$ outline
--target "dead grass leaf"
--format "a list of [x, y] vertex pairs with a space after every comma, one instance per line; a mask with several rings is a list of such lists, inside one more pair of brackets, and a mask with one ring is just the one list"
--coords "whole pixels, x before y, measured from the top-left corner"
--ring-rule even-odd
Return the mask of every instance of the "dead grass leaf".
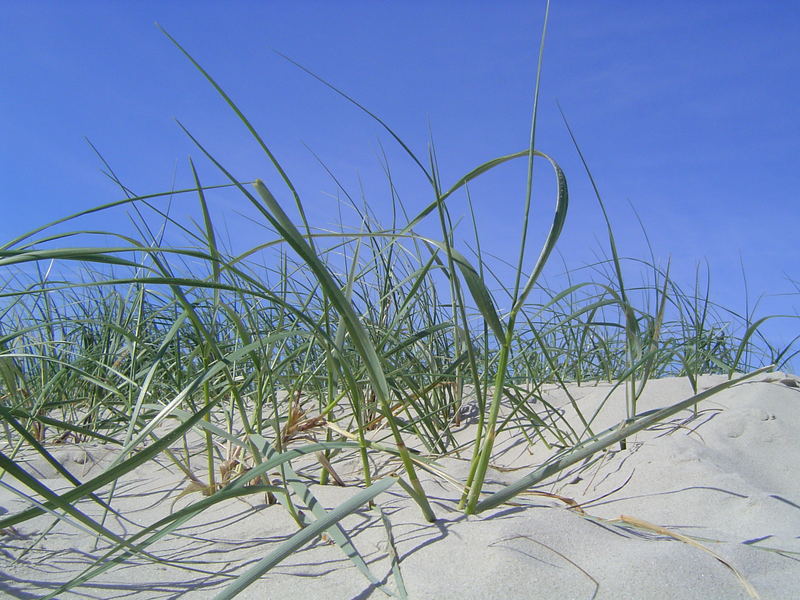
[[756, 600], [760, 600], [760, 596], [754, 588], [736, 568], [722, 557], [709, 548], [686, 536], [676, 532], [671, 531], [665, 528], [631, 516], [621, 515], [619, 520], [630, 525], [657, 533], [661, 535], [667, 536], [692, 546], [709, 554], [733, 572], [750, 596]]

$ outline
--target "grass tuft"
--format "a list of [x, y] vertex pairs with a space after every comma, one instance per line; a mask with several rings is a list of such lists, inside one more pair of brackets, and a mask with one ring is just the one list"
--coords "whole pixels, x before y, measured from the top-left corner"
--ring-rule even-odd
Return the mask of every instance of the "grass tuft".
[[[374, 575], [341, 525], [342, 518], [366, 506], [395, 483], [414, 499], [426, 521], [436, 518], [418, 471], [428, 472], [457, 487], [465, 513], [479, 513], [506, 503], [545, 479], [737, 383], [787, 361], [799, 352], [793, 344], [781, 349], [767, 343], [760, 330], [771, 316], [737, 315], [713, 304], [709, 287], [685, 291], [656, 261], [625, 258], [617, 247], [608, 213], [595, 186], [607, 231], [610, 256], [587, 269], [567, 270], [567, 286], [551, 290], [542, 279], [568, 217], [568, 182], [557, 162], [534, 147], [545, 30], [542, 34], [529, 148], [483, 162], [446, 188], [441, 182], [433, 149], [424, 161], [381, 119], [334, 86], [303, 68], [383, 126], [431, 185], [431, 198], [420, 211], [409, 215], [385, 166], [395, 212], [390, 228], [377, 223], [368, 208], [355, 207], [361, 222], [334, 230], [318, 230], [308, 221], [298, 189], [248, 118], [187, 50], [162, 29], [234, 112], [276, 169], [286, 189], [272, 190], [260, 179], [241, 181], [179, 122], [210, 170], [190, 159], [191, 185], [175, 191], [136, 196], [112, 174], [124, 198], [49, 223], [0, 245], [0, 416], [3, 425], [0, 482], [30, 506], [1, 518], [0, 531], [43, 517], [88, 531], [107, 549], [94, 565], [47, 596], [53, 598], [135, 557], [163, 563], [153, 545], [218, 504], [258, 494], [287, 511], [298, 530], [233, 581], [217, 598], [232, 598], [289, 555], [322, 534], [337, 545], [367, 579], [390, 596], [406, 596], [388, 515], [380, 513], [390, 542], [394, 591]], [[526, 194], [519, 203], [523, 223], [512, 285], [495, 277], [501, 266], [481, 252], [480, 228], [472, 208], [471, 182], [517, 158], [528, 161]], [[172, 496], [173, 514], [122, 534], [110, 528], [118, 485], [137, 469], [158, 459], [168, 461], [188, 482]], [[515, 483], [488, 494], [485, 484], [497, 436], [508, 430], [551, 455]], [[256, 212], [272, 238], [237, 255], [227, 247], [213, 216], [222, 194], [234, 191]], [[627, 419], [611, 428], [596, 433], [598, 412], [585, 414], [567, 386], [605, 380], [621, 382], [627, 389]], [[534, 211], [533, 161], [547, 160], [557, 183], [552, 223], [535, 264], [527, 268], [528, 222]], [[83, 482], [60, 462], [54, 450], [65, 443], [100, 444], [113, 450], [113, 461], [100, 473]], [[638, 414], [637, 401], [649, 379], [668, 376], [687, 377], [696, 395], [661, 410]], [[88, 231], [79, 227], [82, 216], [132, 208], [134, 231]], [[474, 239], [464, 243], [456, 233], [447, 202], [456, 197], [467, 198]], [[330, 484], [358, 488], [351, 498], [328, 512], [314, 495], [316, 487]], [[60, 492], [39, 482], [24, 468], [31, 456], [43, 459], [62, 478]], [[177, 221], [162, 204], [175, 196], [197, 198], [197, 220]], [[436, 467], [436, 458], [461, 453], [472, 457], [464, 482]], [[571, 421], [543, 398], [545, 384], [563, 390], [578, 421]], [[699, 392], [697, 378], [704, 373], [725, 373], [727, 382]], [[425, 220], [437, 218], [440, 238], [416, 232]], [[357, 475], [341, 475], [339, 465], [352, 458], [360, 465]], [[280, 198], [288, 196], [301, 222], [296, 225]], [[466, 422], [475, 426], [468, 442], [456, 436]], [[630, 272], [646, 274], [644, 285], [630, 287]], [[101, 519], [90, 517], [85, 500], [100, 508]]]

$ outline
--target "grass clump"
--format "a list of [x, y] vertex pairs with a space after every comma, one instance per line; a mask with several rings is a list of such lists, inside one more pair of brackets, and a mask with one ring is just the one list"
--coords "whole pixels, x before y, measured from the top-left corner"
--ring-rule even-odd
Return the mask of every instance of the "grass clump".
[[[311, 226], [295, 186], [251, 123], [212, 78], [175, 42], [237, 114], [278, 172], [287, 190], [273, 193], [262, 180], [240, 181], [187, 130], [199, 151], [225, 180], [221, 185], [205, 186], [194, 163], [190, 163], [194, 183], [187, 189], [136, 197], [120, 183], [124, 199], [53, 222], [1, 246], [0, 406], [5, 444], [0, 457], [0, 484], [24, 497], [30, 508], [0, 518], [1, 530], [43, 515], [66, 520], [109, 545], [98, 564], [47, 596], [54, 597], [137, 555], [160, 561], [149, 548], [187, 521], [232, 498], [261, 493], [286, 507], [299, 531], [238, 578], [218, 598], [232, 597], [306, 542], [325, 532], [373, 584], [378, 582], [338, 522], [396, 483], [414, 499], [426, 521], [437, 518], [417, 472], [435, 472], [435, 458], [458, 451], [471, 456], [469, 475], [460, 485], [464, 512], [479, 513], [507, 501], [538, 482], [721, 390], [792, 356], [791, 346], [779, 351], [757, 342], [763, 320], [739, 319], [745, 333], [726, 324], [707, 292], [685, 292], [655, 260], [643, 261], [650, 283], [633, 288], [625, 283], [626, 260], [619, 255], [603, 201], [611, 257], [594, 266], [609, 277], [575, 281], [581, 271], [572, 271], [564, 289], [549, 289], [539, 280], [568, 217], [568, 183], [556, 160], [535, 149], [535, 104], [529, 148], [482, 163], [448, 188], [441, 182], [434, 155], [424, 162], [379, 118], [431, 185], [432, 201], [402, 224], [383, 228], [364, 210], [356, 230], [318, 231]], [[446, 201], [460, 193], [469, 198], [469, 183], [499, 166], [519, 159], [527, 161], [527, 190], [522, 204], [523, 221], [513, 284], [498, 291], [490, 285], [493, 267], [482, 253], [476, 225], [472, 260], [459, 250]], [[107, 527], [118, 483], [139, 466], [165, 456], [189, 482], [174, 500], [186, 497], [190, 504], [124, 538]], [[541, 386], [600, 380], [626, 382], [628, 419], [609, 430], [595, 431], [595, 414], [584, 414], [573, 400], [579, 423], [572, 423], [542, 398]], [[232, 191], [257, 212], [275, 237], [238, 255], [222, 245], [209, 206], [218, 194]], [[551, 451], [551, 456], [512, 485], [487, 493], [485, 479], [497, 434], [508, 429]], [[534, 159], [549, 162], [557, 191], [550, 230], [531, 269], [526, 264]], [[82, 482], [53, 456], [53, 447], [69, 441], [114, 446], [114, 460], [101, 474]], [[697, 395], [659, 411], [638, 415], [636, 402], [649, 379], [671, 375], [688, 377]], [[345, 454], [358, 457], [361, 490], [333, 511], [326, 511], [312, 493], [311, 484], [343, 483], [334, 463]], [[122, 208], [135, 208], [137, 234], [66, 229], [86, 214]], [[21, 457], [34, 453], [58, 471], [68, 490], [53, 491], [26, 472]], [[177, 221], [161, 205], [166, 198], [195, 197], [200, 225]], [[728, 374], [729, 381], [699, 393], [696, 377], [708, 372]], [[474, 439], [465, 445], [453, 434], [464, 419], [474, 418]], [[442, 235], [436, 239], [415, 232], [424, 219], [437, 220]], [[186, 441], [193, 431], [204, 440], [200, 468]], [[105, 516], [97, 521], [77, 506], [84, 499], [99, 505]], [[396, 465], [391, 475], [379, 475], [373, 457], [386, 456]], [[301, 223], [295, 223], [278, 197], [293, 202]], [[380, 585], [389, 595], [404, 595], [399, 569], [396, 590]], [[504, 402], [513, 418], [500, 411]]]

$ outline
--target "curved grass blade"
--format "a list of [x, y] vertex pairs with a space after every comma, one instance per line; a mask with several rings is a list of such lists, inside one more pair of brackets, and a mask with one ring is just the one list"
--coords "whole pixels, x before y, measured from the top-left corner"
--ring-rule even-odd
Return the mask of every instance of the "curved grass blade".
[[[285, 494], [285, 489], [277, 486], [251, 485], [253, 480], [271, 470], [300, 456], [327, 449], [346, 448], [358, 448], [357, 444], [345, 442], [328, 442], [310, 445], [280, 454], [248, 471], [211, 496], [198, 501], [146, 527], [109, 551], [80, 575], [42, 599], [48, 600], [63, 592], [83, 583], [105, 572], [115, 565], [124, 563], [127, 559], [168, 535], [182, 525], [217, 503], [233, 498], [263, 492]], [[115, 557], [111, 558], [127, 546], [133, 546]], [[150, 534], [147, 539], [135, 545], [133, 543]], [[191, 421], [203, 426], [204, 420], [194, 421], [193, 416]]]
[[[172, 532], [180, 526], [210, 507], [224, 501], [248, 495], [265, 492], [274, 493], [284, 493], [283, 488], [273, 486], [257, 485], [251, 486], [221, 490], [213, 495], [175, 512], [145, 528], [125, 540], [125, 545], [120, 544], [107, 552], [79, 575], [42, 598], [42, 600], [51, 600], [60, 594], [70, 590], [106, 572], [116, 565], [121, 564], [150, 545]], [[155, 531], [147, 540], [135, 545], [133, 543]], [[125, 546], [132, 546], [132, 548], [116, 556]]]
[[788, 316], [789, 315], [768, 315], [757, 320], [749, 326], [739, 344], [733, 361], [729, 369], [729, 376], [732, 376], [736, 371], [742, 356], [745, 352], [749, 343], [750, 338], [756, 333], [758, 329], [763, 323], [772, 318]]
[[642, 519], [625, 515], [621, 515], [619, 521], [633, 526], [639, 528], [651, 531], [660, 535], [667, 536], [691, 546], [709, 554], [726, 567], [733, 573], [750, 596], [756, 600], [760, 600], [760, 596], [755, 589], [744, 576], [735, 566], [713, 550], [689, 537], [666, 528], [651, 523]]
[[[327, 530], [328, 534], [342, 551], [353, 563], [369, 582], [390, 596], [392, 595], [375, 576], [352, 543], [344, 529], [337, 522]], [[287, 462], [283, 466], [287, 482], [303, 504], [308, 507], [317, 520], [327, 517], [327, 512], [308, 487], [299, 477], [291, 466], [291, 463]], [[267, 439], [262, 436], [254, 434], [249, 437], [261, 452], [263, 456], [269, 460], [276, 457], [277, 453]], [[308, 527], [311, 523], [303, 516], [304, 525]]]
[[454, 263], [458, 267], [479, 310], [499, 342], [503, 340], [505, 336], [502, 324], [498, 315], [490, 292], [480, 274], [464, 256], [452, 247], [448, 247], [443, 243], [427, 238], [422, 238], [425, 242], [448, 252]]
[[[115, 481], [125, 473], [148, 461], [177, 440], [208, 412], [214, 405], [209, 404], [195, 414], [191, 418], [174, 430], [170, 432], [153, 444], [120, 463], [115, 467], [80, 485], [58, 496], [58, 505], [67, 504], [73, 503], [95, 491], [107, 484]], [[28, 520], [44, 513], [40, 508], [32, 508], [0, 520], [0, 529], [6, 528]], [[45, 503], [50, 509], [58, 506], [52, 500]]]
[[391, 563], [392, 574], [397, 588], [397, 595], [402, 600], [406, 600], [408, 596], [400, 566], [400, 561], [391, 527], [391, 523], [387, 514], [380, 506], [376, 506], [379, 512], [387, 535], [387, 549]]
[[567, 215], [569, 203], [569, 198], [566, 178], [560, 166], [549, 156], [542, 155], [549, 161], [555, 172], [557, 181], [557, 190], [556, 207], [551, 227], [533, 270], [530, 275], [512, 310], [514, 312], [520, 310], [537, 281], [555, 246], [561, 234]]
[[234, 102], [223, 89], [211, 76], [160, 24], [156, 23], [156, 25], [162, 32], [189, 60], [212, 85], [225, 101], [231, 108], [246, 127], [265, 153], [294, 197], [295, 202], [307, 233], [310, 237], [311, 233], [309, 225], [298, 193], [291, 180], [258, 132]]
[[[168, 197], [181, 194], [198, 192], [198, 188], [191, 188], [187, 189], [183, 189], [131, 197], [111, 202], [75, 213], [48, 223], [15, 238], [4, 244], [0, 245], [0, 251], [6, 251], [21, 242], [41, 232], [60, 224], [91, 214], [104, 211], [112, 208], [145, 200]], [[206, 190], [211, 190], [235, 187], [229, 183], [227, 184], [208, 186], [202, 189]]]
[[268, 209], [268, 218], [288, 243], [300, 256], [313, 272], [325, 293], [344, 321], [352, 342], [363, 359], [368, 373], [402, 456], [404, 467], [416, 491], [415, 498], [427, 520], [432, 522], [435, 518], [424, 491], [418, 481], [406, 447], [391, 412], [389, 387], [377, 352], [355, 310], [316, 253], [306, 242], [268, 189], [260, 179], [253, 185]]
[[[97, 490], [107, 484], [115, 481], [124, 474], [144, 463], [154, 457], [184, 435], [186, 431], [195, 426], [221, 399], [217, 399], [205, 405], [182, 424], [162, 437], [158, 441], [135, 453], [129, 458], [119, 463], [114, 467], [77, 487], [62, 494], [58, 497], [65, 502], [74, 502]], [[178, 395], [169, 405], [162, 410], [162, 418], [167, 415], [172, 404], [176, 409], [180, 400], [201, 386], [203, 382], [211, 379], [228, 366], [225, 362], [218, 362], [196, 378], [185, 388]], [[30, 519], [42, 514], [41, 509], [33, 508], [0, 520], [0, 528], [5, 528]], [[228, 360], [235, 360], [262, 344], [260, 340], [248, 346], [243, 347], [228, 356]], [[137, 439], [153, 429], [154, 424], [150, 422], [145, 432], [141, 432]], [[54, 507], [53, 503], [47, 502], [48, 509]]]
[[593, 438], [566, 451], [524, 477], [494, 493], [476, 505], [475, 513], [478, 513], [499, 506], [535, 484], [592, 455], [615, 443], [625, 439], [635, 433], [652, 426], [669, 417], [702, 401], [727, 388], [758, 375], [772, 370], [773, 366], [769, 365], [735, 379], [728, 380], [669, 407], [646, 412], [634, 418], [633, 422], [611, 428]]
[[[38, 502], [41, 506], [55, 507], [92, 530], [98, 537], [102, 537], [124, 546], [130, 546], [129, 542], [108, 529], [73, 506], [71, 502], [64, 501], [63, 498], [22, 469], [2, 452], [0, 452], [0, 467], [18, 481], [47, 500], [46, 504]], [[45, 509], [37, 507], [36, 510], [42, 511]]]
[[417, 157], [396, 133], [381, 119], [375, 114], [344, 92], [313, 72], [284, 54], [276, 51], [277, 54], [325, 85], [327, 87], [353, 104], [369, 116], [384, 128], [398, 143], [409, 156], [417, 165], [426, 177], [433, 184], [434, 178]]
[[394, 477], [380, 480], [329, 512], [324, 519], [319, 519], [307, 527], [299, 531], [264, 558], [257, 563], [224, 590], [215, 596], [213, 600], [227, 600], [233, 598], [256, 581], [264, 574], [287, 557], [297, 551], [310, 541], [370, 501], [398, 481]]

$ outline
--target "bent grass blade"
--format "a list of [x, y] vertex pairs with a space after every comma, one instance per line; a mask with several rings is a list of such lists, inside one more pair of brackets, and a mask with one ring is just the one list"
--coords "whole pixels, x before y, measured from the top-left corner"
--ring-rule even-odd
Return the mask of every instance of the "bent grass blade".
[[593, 439], [587, 441], [564, 452], [524, 477], [494, 493], [484, 500], [477, 504], [475, 512], [479, 513], [503, 504], [528, 488], [578, 462], [642, 430], [652, 426], [675, 414], [700, 402], [727, 388], [773, 369], [773, 365], [769, 365], [738, 378], [726, 381], [669, 407], [648, 412], [638, 416], [629, 424], [612, 428], [599, 434]]
[[390, 478], [380, 480], [329, 512], [325, 518], [319, 519], [295, 534], [275, 550], [258, 562], [223, 591], [215, 596], [213, 600], [228, 600], [234, 597], [287, 557], [297, 551], [310, 541], [361, 507], [370, 502], [378, 495], [396, 483], [398, 479]]

